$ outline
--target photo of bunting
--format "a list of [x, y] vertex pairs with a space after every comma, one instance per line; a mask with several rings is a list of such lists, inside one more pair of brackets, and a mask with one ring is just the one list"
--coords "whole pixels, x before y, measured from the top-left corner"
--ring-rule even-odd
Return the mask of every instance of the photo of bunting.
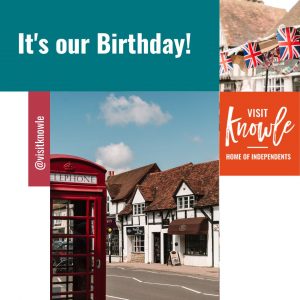
[[278, 41], [280, 54], [280, 60], [296, 59], [300, 57], [300, 36], [297, 32], [297, 29], [293, 27], [282, 27], [277, 30], [277, 34], [276, 36]]
[[[291, 27], [280, 26], [277, 30], [276, 33], [267, 38], [261, 39], [258, 41], [250, 41], [242, 45], [235, 48], [220, 52], [220, 75], [226, 74], [234, 69], [233, 64], [237, 64], [242, 68], [241, 62], [237, 63], [233, 57], [243, 57], [243, 61], [247, 69], [256, 68], [260, 65], [267, 69], [273, 66], [274, 62], [277, 64], [286, 60], [300, 59], [300, 30], [299, 26]], [[266, 51], [266, 49], [261, 50], [260, 44], [263, 42], [271, 42], [272, 46]]]
[[264, 61], [263, 60], [263, 56], [259, 46], [257, 42], [249, 42], [242, 46], [244, 57], [245, 62], [248, 69], [252, 68], [256, 68], [258, 65], [262, 65]]
[[220, 52], [220, 68], [219, 72], [220, 74], [221, 75], [233, 70], [233, 62], [231, 58], [226, 55], [228, 55], [227, 52]]
[[[300, 0], [291, 0], [295, 2], [287, 10], [271, 2], [276, 0], [261, 1], [255, 0], [221, 0], [220, 4], [220, 38], [219, 51], [220, 61], [219, 84], [221, 91], [230, 92], [248, 91], [267, 92], [300, 91]], [[228, 68], [228, 62], [232, 59], [232, 68]], [[290, 0], [278, 0], [282, 2], [282, 6]]]

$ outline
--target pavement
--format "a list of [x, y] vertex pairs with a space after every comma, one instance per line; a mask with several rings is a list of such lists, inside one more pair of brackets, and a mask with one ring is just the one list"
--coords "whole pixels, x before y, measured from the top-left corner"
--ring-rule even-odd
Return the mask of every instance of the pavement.
[[153, 264], [137, 263], [133, 263], [129, 262], [131, 263], [110, 263], [112, 264], [107, 263], [107, 267], [113, 266], [114, 267], [124, 267], [134, 269], [140, 269], [157, 271], [161, 271], [172, 272], [182, 274], [196, 275], [203, 276], [209, 278], [215, 279], [219, 279], [219, 268], [206, 267], [184, 266], [186, 265], [174, 266], [163, 264]]
[[219, 300], [219, 270], [214, 268], [209, 268], [182, 266], [169, 266], [157, 264], [117, 263], [107, 264], [107, 291], [106, 300], [112, 300], [116, 299], [123, 300], [180, 300], [184, 299], [195, 300]]

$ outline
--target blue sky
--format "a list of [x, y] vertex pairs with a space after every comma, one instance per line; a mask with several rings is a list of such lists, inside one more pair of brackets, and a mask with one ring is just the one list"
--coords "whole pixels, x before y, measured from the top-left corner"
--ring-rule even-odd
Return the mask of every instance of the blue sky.
[[51, 153], [62, 153], [80, 156], [104, 165], [107, 169], [119, 172], [156, 162], [162, 170], [170, 168], [189, 162], [195, 163], [218, 159], [218, 93], [214, 92], [118, 92], [114, 93], [106, 92], [53, 92], [51, 96]]

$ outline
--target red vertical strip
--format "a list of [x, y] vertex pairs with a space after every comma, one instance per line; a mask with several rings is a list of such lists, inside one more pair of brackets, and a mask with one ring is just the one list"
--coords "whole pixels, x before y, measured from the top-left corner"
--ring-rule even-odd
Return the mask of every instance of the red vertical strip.
[[29, 92], [28, 121], [28, 186], [50, 186], [50, 92]]

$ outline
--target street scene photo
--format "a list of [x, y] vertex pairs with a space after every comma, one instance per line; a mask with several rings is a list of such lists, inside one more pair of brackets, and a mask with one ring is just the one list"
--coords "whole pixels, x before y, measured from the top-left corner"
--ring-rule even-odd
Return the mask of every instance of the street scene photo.
[[50, 176], [51, 224], [51, 299], [97, 300], [110, 299], [138, 300], [143, 299], [219, 299], [220, 232], [219, 225], [219, 176], [218, 143], [218, 92], [56, 92], [51, 94], [51, 172]]

